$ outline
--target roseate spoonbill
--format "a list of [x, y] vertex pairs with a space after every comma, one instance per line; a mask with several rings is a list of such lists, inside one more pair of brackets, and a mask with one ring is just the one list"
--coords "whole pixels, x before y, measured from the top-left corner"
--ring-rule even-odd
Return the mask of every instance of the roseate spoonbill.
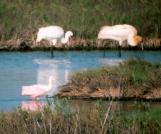
[[48, 85], [34, 85], [26, 86], [22, 86], [22, 90], [21, 95], [25, 96], [29, 96], [33, 99], [35, 99], [41, 96], [43, 96], [47, 94], [52, 88], [52, 81], [54, 80], [52, 76], [49, 77], [49, 81]]
[[52, 46], [57, 46], [55, 45], [59, 42], [63, 44], [67, 43], [68, 42], [70, 37], [73, 36], [73, 32], [71, 31], [67, 31], [65, 34], [63, 28], [59, 26], [53, 25], [55, 26], [50, 26], [39, 28], [37, 35], [36, 43], [37, 43], [44, 39], [48, 41], [49, 41], [50, 45], [51, 45], [51, 57], [53, 57], [53, 48]]
[[[119, 49], [121, 45], [122, 47], [123, 41], [127, 40], [128, 44], [131, 46], [135, 46], [139, 45], [142, 41], [142, 37], [138, 35], [137, 36], [137, 31], [135, 27], [127, 24], [123, 24], [123, 25], [105, 26], [101, 27], [101, 28], [98, 34], [98, 39], [110, 39], [115, 40], [119, 42]], [[120, 52], [120, 56], [121, 56], [121, 52], [119, 51]], [[143, 46], [142, 44], [142, 48], [143, 50]]]
[[33, 112], [38, 111], [42, 111], [47, 104], [45, 102], [35, 101], [29, 101], [25, 102], [25, 101], [21, 103], [21, 109]]

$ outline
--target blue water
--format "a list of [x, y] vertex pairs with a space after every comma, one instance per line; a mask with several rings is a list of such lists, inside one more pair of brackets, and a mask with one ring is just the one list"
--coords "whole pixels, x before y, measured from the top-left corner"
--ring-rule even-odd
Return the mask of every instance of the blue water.
[[91, 68], [96, 68], [102, 66], [109, 66], [116, 65], [126, 59], [130, 58], [135, 57], [149, 61], [155, 63], [161, 63], [161, 51], [122, 51], [122, 56], [120, 59], [118, 56], [118, 51], [55, 51], [54, 53], [55, 57], [51, 59], [50, 52], [1, 52], [0, 55], [0, 111], [9, 111], [20, 106], [25, 101], [29, 99], [28, 97], [21, 96], [21, 89], [23, 85], [42, 84], [48, 84], [48, 78], [51, 74], [58, 82], [54, 82], [53, 91], [48, 94], [50, 95], [57, 90], [60, 85], [67, 83], [72, 73], [77, 71], [84, 70]]

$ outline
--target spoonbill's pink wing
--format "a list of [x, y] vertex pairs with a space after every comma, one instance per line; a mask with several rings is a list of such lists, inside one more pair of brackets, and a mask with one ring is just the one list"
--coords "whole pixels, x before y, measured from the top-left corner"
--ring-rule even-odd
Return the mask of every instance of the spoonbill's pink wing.
[[31, 96], [33, 98], [40, 96], [45, 95], [45, 94], [47, 91], [47, 86], [41, 85], [33, 85], [31, 86], [24, 86], [22, 87], [22, 91], [21, 95]]

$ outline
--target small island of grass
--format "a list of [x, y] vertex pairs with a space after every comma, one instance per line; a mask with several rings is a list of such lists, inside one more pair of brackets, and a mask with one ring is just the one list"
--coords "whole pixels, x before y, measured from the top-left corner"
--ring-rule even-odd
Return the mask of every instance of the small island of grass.
[[63, 97], [66, 96], [73, 98], [88, 98], [97, 99], [95, 98], [109, 99], [109, 98], [121, 100], [128, 100], [132, 99], [139, 100], [161, 100], [161, 65], [159, 64], [152, 64], [148, 62], [142, 60], [136, 59], [131, 59], [119, 64], [118, 66], [112, 67], [104, 67], [96, 69], [93, 69], [73, 74], [68, 84], [65, 85], [61, 87], [61, 92], [60, 90], [59, 96]]

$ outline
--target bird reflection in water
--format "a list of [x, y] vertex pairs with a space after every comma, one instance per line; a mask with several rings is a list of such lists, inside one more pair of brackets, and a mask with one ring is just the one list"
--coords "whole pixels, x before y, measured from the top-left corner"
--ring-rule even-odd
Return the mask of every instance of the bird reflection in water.
[[46, 106], [48, 105], [44, 102], [34, 100], [32, 101], [24, 101], [22, 102], [20, 108], [21, 106], [22, 111], [23, 110], [34, 112], [41, 111], [43, 110], [45, 106]]

